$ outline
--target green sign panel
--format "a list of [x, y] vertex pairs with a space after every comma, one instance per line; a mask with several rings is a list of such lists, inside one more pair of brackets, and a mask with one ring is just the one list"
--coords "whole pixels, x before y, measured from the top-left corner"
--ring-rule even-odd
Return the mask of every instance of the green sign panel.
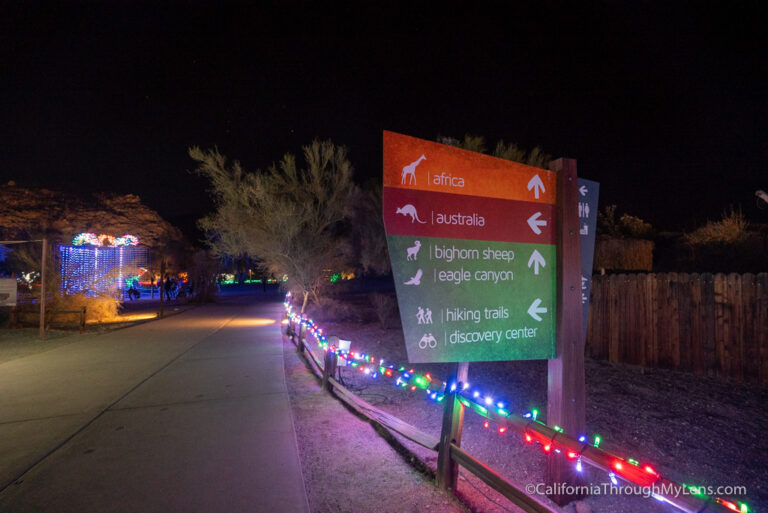
[[554, 339], [554, 324], [543, 320], [555, 318], [553, 295], [555, 273], [542, 266], [554, 267], [555, 257], [554, 246], [550, 245], [400, 236], [388, 236], [390, 258], [402, 260], [393, 270], [403, 328], [410, 362], [493, 361], [550, 358], [553, 347], [547, 342]]

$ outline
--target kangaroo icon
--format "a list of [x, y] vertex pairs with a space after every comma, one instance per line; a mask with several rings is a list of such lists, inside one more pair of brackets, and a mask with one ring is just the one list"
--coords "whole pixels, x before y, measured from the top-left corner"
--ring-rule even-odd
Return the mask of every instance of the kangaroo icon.
[[396, 214], [400, 214], [406, 216], [410, 216], [413, 224], [413, 222], [417, 221], [422, 224], [426, 224], [426, 222], [422, 221], [418, 216], [416, 208], [411, 204], [407, 204], [402, 207], [396, 209]]
[[416, 167], [420, 164], [422, 160], [426, 160], [425, 154], [420, 157], [415, 161], [410, 164], [403, 167], [402, 172], [401, 180], [401, 184], [406, 184], [406, 179], [408, 179], [409, 185], [417, 183], [416, 179], [415, 172]]
[[418, 269], [415, 275], [407, 281], [403, 283], [405, 284], [403, 285], [416, 285], [416, 286], [420, 285], [420, 280], [422, 276], [423, 273], [421, 269]]
[[417, 256], [421, 246], [421, 242], [419, 240], [415, 240], [417, 241], [414, 241], [414, 246], [406, 248], [407, 254], [407, 259], [408, 261], [413, 260], [417, 260]]

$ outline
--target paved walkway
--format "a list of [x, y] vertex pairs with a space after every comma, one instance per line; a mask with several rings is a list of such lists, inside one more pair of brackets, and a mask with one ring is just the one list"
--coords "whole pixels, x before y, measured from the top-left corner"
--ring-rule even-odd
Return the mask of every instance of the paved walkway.
[[308, 512], [308, 508], [298, 455], [292, 416], [285, 383], [279, 320], [282, 309], [278, 302], [244, 304], [240, 301], [197, 308], [170, 318], [82, 340], [49, 351], [0, 364], [0, 511], [18, 512]]

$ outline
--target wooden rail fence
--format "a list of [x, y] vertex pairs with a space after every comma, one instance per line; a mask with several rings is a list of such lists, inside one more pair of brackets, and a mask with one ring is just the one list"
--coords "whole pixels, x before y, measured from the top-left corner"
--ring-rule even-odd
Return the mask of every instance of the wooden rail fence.
[[715, 274], [652, 273], [648, 274], [619, 274], [593, 277], [586, 354], [594, 358], [649, 367], [663, 367], [768, 384], [768, 273], [752, 274]]
[[310, 344], [306, 322], [301, 316], [288, 314], [284, 334], [290, 338], [296, 346], [299, 353], [305, 354], [310, 367], [322, 381], [323, 388], [372, 421], [430, 450], [438, 452], [438, 467], [442, 451], [447, 451], [449, 465], [460, 465], [501, 494], [525, 513], [555, 513], [549, 507], [505, 479], [491, 468], [464, 450], [452, 440], [445, 440], [447, 428], [451, 428], [452, 422], [446, 422], [451, 410], [458, 409], [463, 413], [465, 407], [503, 427], [518, 431], [529, 442], [537, 441], [545, 447], [547, 452], [554, 448], [597, 468], [611, 472], [627, 482], [642, 486], [654, 486], [654, 497], [685, 513], [724, 513], [728, 511], [741, 511], [735, 503], [719, 498], [707, 498], [684, 493], [684, 486], [663, 477], [649, 466], [643, 467], [591, 445], [588, 441], [573, 438], [536, 420], [515, 414], [501, 414], [472, 402], [463, 393], [457, 383], [450, 387], [439, 379], [433, 377], [430, 387], [434, 386], [445, 393], [443, 426], [440, 439], [422, 431], [416, 427], [368, 403], [343, 386], [335, 377], [339, 356], [332, 344], [338, 342], [337, 337], [328, 337], [329, 348], [319, 356]]

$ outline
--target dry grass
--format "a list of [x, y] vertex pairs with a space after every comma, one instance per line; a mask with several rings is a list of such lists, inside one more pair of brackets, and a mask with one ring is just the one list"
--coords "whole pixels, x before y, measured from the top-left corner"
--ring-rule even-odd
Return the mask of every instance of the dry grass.
[[732, 208], [729, 212], [725, 212], [720, 221], [708, 222], [707, 224], [684, 236], [687, 243], [691, 245], [724, 244], [732, 244], [741, 242], [745, 240], [747, 236], [748, 224], [743, 215], [743, 213]]
[[78, 310], [83, 307], [86, 307], [86, 322], [105, 322], [117, 318], [120, 302], [113, 297], [105, 295], [101, 295], [94, 297], [87, 297], [82, 294], [74, 294], [55, 298], [52, 305], [53, 310], [62, 311]]

